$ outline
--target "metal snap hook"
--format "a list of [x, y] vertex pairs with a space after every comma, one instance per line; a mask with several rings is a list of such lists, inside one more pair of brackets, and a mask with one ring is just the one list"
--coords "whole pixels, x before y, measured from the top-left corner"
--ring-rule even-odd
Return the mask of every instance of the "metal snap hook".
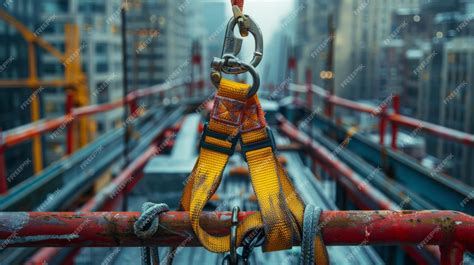
[[235, 206], [232, 211], [232, 217], [231, 222], [232, 220], [232, 225], [230, 229], [230, 264], [235, 265], [239, 264], [238, 263], [239, 259], [237, 252], [237, 247], [238, 249], [237, 242], [237, 227], [239, 222], [238, 220], [238, 216], [240, 209], [238, 206]]
[[[243, 39], [239, 37], [234, 35], [234, 29], [239, 22], [239, 18], [232, 17], [228, 23], [221, 57], [223, 58], [227, 55], [231, 55], [236, 56], [240, 53], [243, 41]], [[250, 16], [244, 14], [247, 24], [248, 22], [248, 31], [253, 35], [255, 42], [255, 50], [252, 59], [250, 63], [253, 67], [257, 67], [260, 63], [262, 59], [263, 55], [263, 36], [260, 28]], [[226, 72], [232, 74], [238, 74], [246, 72], [245, 68], [233, 67], [226, 67]]]
[[225, 58], [217, 58], [215, 57], [211, 65], [213, 69], [211, 72], [211, 79], [213, 84], [217, 89], [219, 86], [220, 80], [222, 77], [220, 73], [221, 72], [228, 74], [233, 74], [235, 73], [229, 72], [229, 68], [240, 68], [244, 69], [241, 73], [249, 72], [253, 79], [253, 84], [247, 95], [247, 98], [254, 96], [258, 91], [260, 84], [260, 79], [259, 75], [253, 66], [249, 64], [242, 62], [233, 55], [228, 54], [223, 56]]

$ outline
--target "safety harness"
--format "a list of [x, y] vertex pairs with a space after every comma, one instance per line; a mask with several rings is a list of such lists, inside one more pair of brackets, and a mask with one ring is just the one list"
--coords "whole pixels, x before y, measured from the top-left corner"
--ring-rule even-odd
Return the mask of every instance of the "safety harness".
[[[211, 252], [230, 252], [230, 236], [214, 236], [209, 234], [201, 228], [199, 218], [206, 203], [216, 191], [220, 183], [223, 171], [239, 140], [242, 152], [248, 164], [253, 188], [257, 197], [260, 210], [244, 219], [237, 227], [237, 246], [252, 230], [263, 229], [265, 236], [264, 251], [274, 251], [288, 249], [292, 247], [295, 242], [302, 240], [303, 223], [305, 206], [277, 158], [275, 154], [276, 149], [271, 130], [266, 125], [264, 114], [257, 95], [246, 98], [251, 86], [223, 79], [220, 83], [208, 124], [205, 126], [201, 141], [199, 157], [195, 166], [185, 186], [181, 202], [182, 209], [189, 212], [193, 229], [203, 246]], [[316, 238], [314, 247], [319, 264], [328, 264], [328, 256], [320, 232]]]
[[[299, 263], [306, 264], [316, 263], [322, 265], [329, 264], [328, 255], [318, 226], [320, 210], [305, 206], [275, 154], [276, 148], [272, 132], [266, 123], [263, 111], [256, 93], [259, 85], [259, 77], [254, 68], [260, 61], [263, 54], [263, 43], [261, 39], [261, 31], [250, 17], [234, 11], [241, 8], [234, 6], [233, 11], [238, 14], [229, 22], [222, 57], [214, 59], [212, 77], [214, 83], [218, 89], [215, 98], [209, 121], [205, 124], [200, 143], [199, 157], [185, 185], [180, 204], [182, 210], [189, 212], [192, 228], [201, 243], [207, 250], [220, 253], [229, 252], [233, 253], [230, 264], [240, 264], [235, 257], [237, 247], [248, 242], [249, 237], [255, 238], [255, 233], [263, 233], [264, 238], [263, 251], [275, 251], [289, 249], [297, 242], [302, 242], [302, 255]], [[233, 217], [235, 225], [231, 234], [224, 236], [211, 235], [200, 226], [200, 216], [207, 202], [216, 191], [221, 181], [224, 168], [240, 142], [242, 154], [248, 165], [252, 186], [257, 198], [260, 211], [256, 212], [238, 223], [236, 214]], [[256, 51], [250, 64], [244, 63], [237, 58], [242, 40], [234, 36], [233, 29], [237, 24], [241, 27], [249, 27], [241, 30], [252, 33], [256, 42]], [[231, 74], [250, 73], [254, 79], [252, 85], [222, 79], [221, 72]]]

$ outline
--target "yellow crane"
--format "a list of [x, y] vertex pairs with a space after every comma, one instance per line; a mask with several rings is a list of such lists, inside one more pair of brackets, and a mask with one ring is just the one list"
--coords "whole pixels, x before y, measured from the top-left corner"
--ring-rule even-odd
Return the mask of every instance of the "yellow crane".
[[[73, 93], [75, 106], [84, 106], [89, 105], [89, 97], [86, 76], [81, 68], [81, 62], [80, 35], [78, 26], [74, 24], [69, 24], [65, 25], [65, 53], [60, 52], [45, 40], [32, 32], [24, 25], [4, 10], [0, 8], [0, 18], [13, 27], [20, 33], [27, 43], [28, 47], [28, 56], [29, 74], [27, 79], [5, 80], [0, 80], [0, 88], [30, 88], [34, 92], [42, 87], [62, 87], [66, 89], [67, 93]], [[59, 60], [65, 68], [64, 80], [40, 80], [38, 76], [35, 44]], [[35, 174], [40, 172], [43, 168], [43, 162], [41, 140], [40, 135], [33, 138], [33, 162]], [[87, 118], [79, 118], [79, 146], [81, 147], [87, 144], [89, 136], [89, 128]], [[40, 109], [38, 95], [32, 97], [31, 106], [31, 118], [32, 122], [40, 120]]]

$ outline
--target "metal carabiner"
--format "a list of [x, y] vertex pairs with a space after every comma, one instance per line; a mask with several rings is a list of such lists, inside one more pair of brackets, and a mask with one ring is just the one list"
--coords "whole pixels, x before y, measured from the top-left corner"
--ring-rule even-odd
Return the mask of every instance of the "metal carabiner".
[[232, 224], [230, 228], [230, 253], [224, 257], [222, 264], [225, 265], [242, 265], [243, 260], [239, 254], [238, 256], [237, 249], [238, 248], [237, 241], [237, 227], [239, 222], [238, 219], [238, 215], [241, 209], [237, 206], [235, 206], [232, 211], [232, 215], [231, 220]]
[[[230, 55], [237, 56], [240, 52], [242, 47], [243, 39], [237, 36], [235, 36], [234, 31], [235, 28], [238, 23], [238, 18], [232, 17], [228, 23], [225, 36], [223, 48], [221, 56], [223, 59], [226, 55]], [[259, 65], [262, 59], [263, 55], [263, 36], [260, 28], [250, 16], [244, 15], [248, 24], [248, 31], [253, 35], [255, 42], [255, 49], [252, 60], [249, 64], [256, 68]], [[225, 66], [226, 73], [235, 74], [241, 74], [247, 71], [243, 68], [235, 67], [231, 67]]]
[[212, 65], [213, 71], [211, 71], [211, 78], [212, 82], [217, 89], [219, 86], [220, 80], [222, 77], [220, 73], [223, 72], [229, 74], [234, 74], [228, 71], [225, 66], [236, 68], [240, 68], [244, 69], [243, 73], [248, 72], [250, 73], [253, 79], [253, 83], [247, 95], [247, 99], [253, 96], [257, 93], [260, 85], [260, 79], [259, 75], [253, 66], [249, 64], [242, 62], [237, 58], [233, 55], [229, 54], [225, 54], [223, 58], [214, 58]]
[[235, 206], [232, 211], [232, 217], [231, 222], [232, 220], [232, 225], [230, 229], [230, 260], [231, 264], [236, 265], [237, 265], [238, 260], [237, 247], [238, 249], [237, 242], [237, 227], [239, 222], [238, 219], [238, 215], [241, 209], [237, 206]]

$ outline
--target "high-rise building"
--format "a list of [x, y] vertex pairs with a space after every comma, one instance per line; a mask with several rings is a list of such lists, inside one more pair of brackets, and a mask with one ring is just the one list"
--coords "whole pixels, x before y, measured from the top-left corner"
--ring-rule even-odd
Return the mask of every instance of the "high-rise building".
[[[474, 26], [470, 23], [474, 16], [474, 1], [430, 1], [421, 6], [420, 14], [425, 26], [425, 34], [419, 36], [420, 41], [416, 44], [419, 49], [424, 51], [424, 56], [418, 67], [423, 66], [423, 70], [420, 74], [421, 85], [419, 89], [418, 106], [416, 116], [424, 120], [469, 133], [474, 133], [473, 117], [474, 107], [473, 108], [474, 95], [470, 93], [474, 74], [472, 65], [474, 61], [472, 44], [474, 40], [472, 36]], [[474, 184], [474, 166], [470, 161], [474, 161], [474, 152], [467, 146], [440, 139], [429, 137], [427, 141], [427, 152], [442, 161], [447, 159], [445, 172], [469, 184]]]
[[[82, 70], [86, 73], [90, 100], [90, 104], [100, 104], [117, 100], [122, 97], [122, 68], [120, 22], [120, 16], [121, 0], [108, 1], [104, 0], [83, 0], [79, 1], [45, 0], [40, 2], [40, 18], [43, 23], [49, 22], [39, 34], [43, 38], [61, 51], [65, 51], [65, 26], [70, 23], [79, 26], [80, 36], [79, 52], [70, 54], [71, 58], [66, 58], [66, 64], [68, 60], [75, 60], [80, 51]], [[66, 98], [64, 88], [58, 89], [44, 89], [45, 112], [46, 116], [64, 115]], [[41, 70], [42, 76], [46, 79], [64, 79], [64, 66], [49, 54], [45, 54]], [[95, 116], [98, 132], [102, 133], [120, 124], [122, 117], [122, 111], [119, 109]], [[64, 154], [64, 133], [51, 137], [47, 137], [46, 157], [51, 161], [55, 161]]]
[[422, 86], [421, 78], [426, 78], [425, 72], [421, 69], [414, 71], [422, 62], [423, 59], [428, 56], [432, 46], [424, 39], [419, 37], [424, 33], [424, 25], [421, 21], [419, 8], [399, 8], [392, 15], [392, 28], [395, 28], [394, 33], [391, 37], [386, 39], [381, 46], [381, 61], [378, 79], [379, 79], [378, 86], [384, 88], [392, 94], [399, 94], [403, 99], [403, 105], [400, 113], [411, 116], [417, 116], [419, 112], [420, 87]]
[[[430, 122], [469, 133], [474, 132], [473, 121], [473, 105], [474, 99], [470, 87], [473, 81], [473, 39], [472, 34], [474, 26], [470, 23], [474, 16], [474, 1], [428, 1], [420, 5], [420, 9], [398, 9], [392, 18], [393, 27], [405, 21], [409, 21], [393, 41], [383, 46], [382, 57], [385, 63], [381, 68], [381, 86], [393, 88], [398, 91], [402, 99], [402, 113], [411, 116]], [[444, 164], [443, 170], [449, 174], [472, 185], [473, 183], [474, 166], [469, 161], [474, 161], [474, 155], [471, 149], [462, 145], [433, 137], [426, 137], [427, 153], [441, 161], [450, 158]]]
[[357, 0], [342, 0], [341, 4], [339, 17], [338, 28], [343, 30], [337, 32], [336, 43], [336, 50], [342, 52], [336, 55], [336, 90], [339, 95], [354, 99], [362, 99], [385, 98], [390, 93], [389, 88], [380, 87], [381, 65], [384, 64], [381, 51], [384, 44], [392, 39], [396, 38], [400, 31], [403, 30], [404, 24], [396, 25], [392, 24], [392, 15], [394, 11], [400, 8], [416, 8], [420, 5], [418, 0], [379, 1]]
[[129, 7], [127, 13], [127, 45], [128, 65], [127, 63], [129, 85], [131, 90], [138, 89], [170, 81], [177, 78], [184, 73], [188, 73], [191, 63], [190, 59], [191, 49], [191, 40], [186, 26], [189, 9], [187, 5], [191, 3], [177, 1], [165, 0], [135, 0], [129, 2]]
[[294, 11], [289, 16], [288, 21], [293, 16], [296, 22], [296, 27], [295, 50], [298, 63], [297, 68], [298, 73], [297, 80], [301, 83], [305, 78], [306, 69], [312, 69], [314, 83], [320, 86], [325, 86], [325, 80], [319, 77], [322, 71], [328, 71], [327, 66], [327, 61], [329, 58], [329, 48], [334, 38], [329, 32], [330, 24], [335, 27], [337, 18], [339, 1], [317, 0], [319, 1], [303, 0], [299, 0]]
[[[28, 48], [27, 43], [23, 37], [15, 28], [4, 21], [0, 20], [0, 63], [0, 80], [27, 79], [29, 74], [28, 61]], [[30, 89], [31, 88], [4, 88], [0, 89], [0, 127], [2, 132], [31, 122], [30, 98], [34, 92]], [[21, 173], [7, 182], [10, 187], [20, 182], [25, 178], [33, 175], [32, 150], [32, 145], [31, 141], [26, 141], [6, 150], [5, 155], [5, 162], [8, 178], [19, 168], [22, 168]], [[33, 32], [39, 25], [39, 19], [36, 15], [38, 10], [39, 1], [27, 0], [16, 0], [14, 1], [2, 1], [0, 8], [6, 11]], [[37, 58], [39, 64], [41, 61], [41, 54], [40, 53]], [[38, 94], [37, 96], [41, 101], [42, 95]]]
[[[440, 107], [439, 119], [438, 123], [447, 127], [470, 133], [474, 133], [474, 94], [472, 92], [474, 81], [474, 42], [474, 36], [453, 38], [446, 43], [442, 52], [443, 62], [441, 73], [440, 99], [438, 100]], [[452, 167], [451, 174], [468, 183], [474, 184], [474, 166], [471, 161], [474, 161], [474, 150], [470, 147], [446, 141], [439, 140], [437, 148], [438, 157], [442, 158], [452, 156]]]

